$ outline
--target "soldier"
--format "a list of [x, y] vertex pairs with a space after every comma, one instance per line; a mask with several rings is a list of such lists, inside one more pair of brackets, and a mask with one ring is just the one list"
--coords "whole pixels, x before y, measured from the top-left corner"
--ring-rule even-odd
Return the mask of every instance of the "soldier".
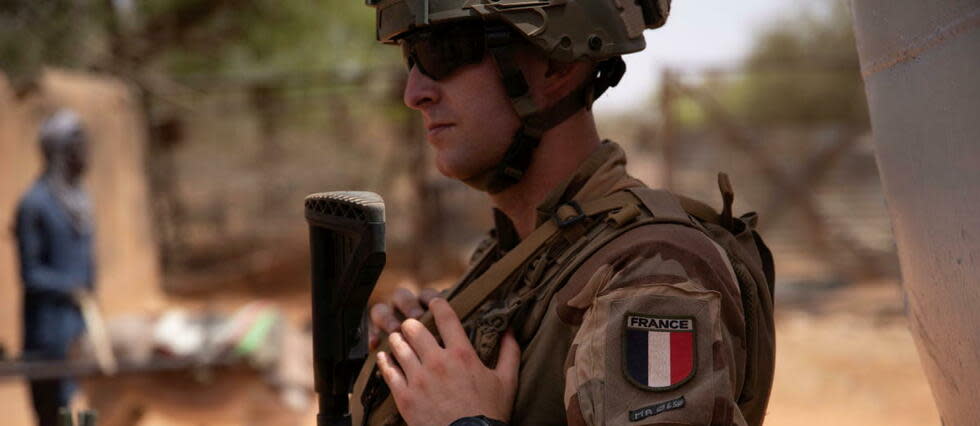
[[[40, 143], [45, 162], [44, 172], [22, 199], [16, 212], [16, 236], [19, 250], [20, 272], [24, 287], [23, 305], [24, 357], [28, 359], [63, 360], [67, 357], [69, 346], [84, 331], [84, 323], [76, 299], [80, 292], [92, 292], [95, 272], [92, 246], [93, 232], [90, 200], [80, 183], [88, 164], [88, 144], [78, 116], [69, 110], [59, 110], [45, 121], [40, 132]], [[31, 380], [31, 395], [39, 426], [53, 426], [58, 424], [58, 409], [69, 405], [76, 386], [73, 381], [66, 379]]]
[[[372, 326], [387, 334], [387, 347], [376, 355], [378, 374], [388, 386], [398, 415], [382, 415], [376, 386], [356, 387], [353, 402], [370, 425], [403, 421], [410, 425], [481, 424], [631, 424], [761, 425], [772, 383], [774, 342], [772, 322], [771, 258], [752, 228], [754, 216], [731, 217], [731, 191], [722, 184], [727, 206], [721, 215], [693, 201], [651, 189], [625, 172], [625, 154], [617, 144], [599, 138], [591, 110], [592, 103], [626, 71], [621, 55], [644, 49], [643, 29], [663, 26], [669, 11], [670, 0], [443, 0], [369, 0], [377, 9], [377, 38], [402, 47], [409, 71], [403, 102], [421, 113], [439, 172], [487, 193], [495, 208], [495, 229], [477, 251], [469, 273], [444, 298], [397, 291], [391, 304], [374, 305], [370, 312]], [[467, 297], [469, 289], [493, 282], [492, 292], [462, 322], [450, 304]], [[425, 308], [432, 312], [439, 338], [418, 321]]]

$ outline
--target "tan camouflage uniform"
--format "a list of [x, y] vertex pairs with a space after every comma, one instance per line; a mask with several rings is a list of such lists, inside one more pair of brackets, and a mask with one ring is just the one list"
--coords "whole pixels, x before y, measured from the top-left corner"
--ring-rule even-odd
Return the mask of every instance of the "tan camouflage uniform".
[[[772, 380], [773, 336], [762, 336], [767, 367], [755, 372], [761, 379], [753, 403], [741, 407], [736, 403], [746, 378], [745, 322], [738, 283], [724, 250], [695, 228], [671, 224], [639, 227], [626, 232], [591, 256], [563, 283], [552, 279], [571, 240], [566, 238], [544, 245], [521, 270], [465, 322], [479, 354], [492, 365], [501, 332], [512, 326], [522, 348], [520, 379], [511, 425], [567, 424], [576, 425], [728, 425], [761, 424]], [[653, 390], [629, 378], [624, 365], [625, 321], [628, 314], [664, 318], [693, 319], [693, 376], [669, 389]], [[616, 143], [605, 142], [579, 169], [571, 179], [556, 189], [539, 208], [539, 225], [550, 218], [557, 207], [571, 200], [584, 202], [644, 184], [625, 173], [625, 154]], [[474, 256], [475, 266], [461, 282], [469, 282], [519, 242], [511, 223], [498, 211], [496, 228]]]

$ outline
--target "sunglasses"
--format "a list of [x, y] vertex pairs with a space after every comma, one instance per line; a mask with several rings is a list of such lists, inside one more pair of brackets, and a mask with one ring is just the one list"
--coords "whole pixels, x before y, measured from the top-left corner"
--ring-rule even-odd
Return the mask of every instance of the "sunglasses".
[[482, 25], [470, 22], [452, 23], [430, 27], [414, 31], [399, 40], [408, 70], [417, 67], [421, 73], [434, 80], [440, 80], [450, 76], [463, 66], [474, 64], [481, 62], [487, 50], [485, 29]]

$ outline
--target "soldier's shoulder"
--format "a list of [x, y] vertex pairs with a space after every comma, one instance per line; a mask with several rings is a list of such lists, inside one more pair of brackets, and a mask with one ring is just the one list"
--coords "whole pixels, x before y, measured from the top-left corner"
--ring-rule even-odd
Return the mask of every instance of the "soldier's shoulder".
[[617, 274], [618, 286], [625, 286], [655, 279], [662, 279], [668, 281], [683, 280], [706, 281], [726, 278], [731, 268], [728, 258], [723, 249], [703, 232], [693, 227], [677, 224], [652, 223], [634, 228], [617, 237], [599, 249], [584, 263], [579, 273], [588, 274], [589, 270], [605, 265]]
[[623, 233], [605, 244], [584, 260], [557, 294], [559, 305], [576, 304], [583, 294], [598, 295], [629, 287], [638, 288], [652, 284], [679, 285], [720, 292], [724, 295], [735, 297], [738, 293], [738, 283], [726, 254], [722, 248], [702, 232], [694, 227], [670, 223], [653, 223], [640, 226]]

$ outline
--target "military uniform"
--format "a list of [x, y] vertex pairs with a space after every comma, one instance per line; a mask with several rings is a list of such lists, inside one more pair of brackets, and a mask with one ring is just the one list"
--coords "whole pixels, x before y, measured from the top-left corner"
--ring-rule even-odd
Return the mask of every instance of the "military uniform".
[[[752, 403], [739, 405], [746, 381], [746, 324], [738, 280], [725, 251], [701, 231], [674, 223], [638, 227], [615, 237], [571, 271], [563, 270], [566, 252], [575, 241], [559, 237], [545, 245], [464, 323], [480, 356], [492, 364], [501, 332], [512, 327], [523, 350], [518, 390], [511, 422], [518, 425], [559, 424], [665, 424], [726, 425], [761, 424], [772, 379], [774, 338], [769, 328], [763, 337], [763, 368], [750, 372], [755, 376]], [[571, 201], [583, 203], [629, 189], [643, 188], [643, 183], [626, 174], [624, 152], [613, 142], [605, 142], [566, 183], [558, 187], [539, 208], [539, 224], [552, 219], [557, 208]], [[474, 265], [455, 292], [464, 287], [518, 242], [512, 224], [498, 211], [496, 228], [474, 256]], [[771, 309], [763, 315], [771, 325]], [[582, 223], [583, 233], [592, 226]]]
[[[538, 209], [537, 228], [522, 240], [503, 212], [495, 212], [497, 225], [475, 254], [470, 270], [448, 296], [450, 303], [462, 319], [477, 352], [486, 364], [494, 366], [501, 335], [512, 328], [522, 349], [519, 383], [511, 420], [512, 424], [673, 424], [752, 425], [762, 423], [772, 380], [774, 343], [772, 321], [771, 257], [752, 228], [754, 217], [732, 218], [731, 193], [723, 188], [727, 206], [721, 215], [698, 203], [699, 216], [689, 210], [692, 201], [648, 188], [625, 172], [625, 154], [615, 143], [605, 141], [567, 181], [555, 188]], [[521, 124], [500, 162], [462, 181], [474, 188], [494, 195], [520, 182], [535, 159], [534, 152], [548, 131], [591, 105], [604, 91], [618, 83], [626, 68], [621, 56], [644, 49], [643, 30], [662, 27], [669, 16], [671, 0], [549, 0], [530, 2], [519, 0], [367, 0], [377, 11], [377, 37], [380, 42], [401, 45], [408, 66], [436, 82], [449, 77], [462, 67], [492, 57], [505, 92]], [[515, 57], [522, 46], [536, 48], [550, 60], [560, 62], [585, 61], [593, 65], [593, 74], [561, 99], [539, 106]], [[372, 354], [355, 383], [352, 410], [355, 423], [384, 424], [400, 422], [393, 399], [386, 397]], [[432, 331], [431, 315], [421, 319]]]

